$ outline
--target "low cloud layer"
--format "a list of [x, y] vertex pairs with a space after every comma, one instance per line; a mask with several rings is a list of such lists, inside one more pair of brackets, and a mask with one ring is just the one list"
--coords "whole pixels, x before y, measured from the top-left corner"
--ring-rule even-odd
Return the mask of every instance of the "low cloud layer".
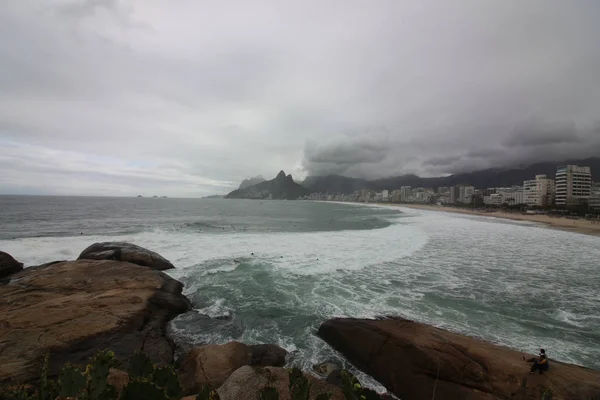
[[430, 176], [483, 168], [600, 154], [600, 53], [597, 46], [599, 5], [594, 2], [534, 1], [517, 2], [462, 0], [458, 5], [431, 0], [379, 2], [377, 6], [359, 1], [317, 2], [209, 3], [185, 0], [175, 6], [156, 0], [36, 0], [7, 3], [0, 11], [0, 193], [199, 196], [230, 191], [243, 179], [260, 174], [268, 179], [282, 169], [296, 177], [331, 173], [371, 178], [410, 173]]

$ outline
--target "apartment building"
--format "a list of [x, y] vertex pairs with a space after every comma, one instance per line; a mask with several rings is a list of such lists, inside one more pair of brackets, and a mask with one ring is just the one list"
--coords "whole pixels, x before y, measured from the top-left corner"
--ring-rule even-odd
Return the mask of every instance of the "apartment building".
[[587, 204], [591, 193], [591, 171], [589, 166], [564, 165], [557, 168], [555, 183], [555, 204], [561, 206], [570, 206], [583, 205]]

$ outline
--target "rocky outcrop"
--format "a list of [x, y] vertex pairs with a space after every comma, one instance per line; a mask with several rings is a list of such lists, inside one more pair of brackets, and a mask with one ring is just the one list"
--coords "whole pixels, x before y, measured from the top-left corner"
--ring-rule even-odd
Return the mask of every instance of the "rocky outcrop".
[[283, 367], [286, 362], [286, 357], [288, 353], [286, 350], [276, 345], [270, 344], [259, 344], [257, 345], [251, 345], [251, 360], [250, 365], [255, 366], [270, 366]]
[[408, 320], [396, 318], [376, 320], [344, 319], [334, 319], [324, 322], [318, 330], [318, 335], [358, 367], [375, 378], [403, 400], [422, 399], [465, 399], [480, 400], [503, 399], [541, 399], [544, 393], [552, 392], [554, 399], [591, 399], [600, 397], [600, 372], [573, 365], [552, 361], [548, 372], [542, 375], [528, 375], [529, 366], [521, 357], [532, 357], [520, 352], [472, 338]]
[[[243, 366], [232, 373], [217, 391], [221, 400], [237, 400], [241, 399], [254, 400], [260, 400], [260, 391], [266, 387], [272, 387], [276, 389], [279, 394], [279, 400], [291, 400], [289, 389], [289, 373], [286, 369], [274, 367], [268, 367], [264, 368], [248, 366]], [[345, 398], [341, 389], [324, 381], [309, 375], [305, 375], [311, 385], [309, 399], [314, 400], [321, 393], [331, 393], [330, 400], [344, 400]]]
[[276, 178], [269, 181], [265, 181], [248, 187], [235, 190], [229, 193], [225, 198], [250, 199], [279, 199], [294, 200], [306, 195], [310, 194], [310, 190], [296, 183], [290, 174], [286, 176], [284, 171], [280, 171]]
[[188, 310], [191, 304], [182, 294], [183, 285], [161, 272], [129, 263], [105, 260], [80, 260], [69, 262], [62, 262], [25, 270], [13, 276], [10, 282], [0, 287], [0, 383], [9, 381], [27, 382], [38, 378], [42, 360], [46, 352], [50, 352], [50, 374], [54, 374], [67, 362], [84, 365], [98, 349], [112, 349], [119, 359], [125, 359], [138, 350], [144, 351], [155, 363], [173, 363], [174, 344], [165, 336], [165, 325], [173, 317]]
[[207, 384], [213, 388], [219, 387], [234, 371], [243, 366], [249, 365], [258, 366], [283, 366], [285, 362], [286, 351], [274, 345], [259, 345], [251, 346], [235, 341], [220, 345], [207, 345], [194, 348], [183, 358], [179, 368], [180, 381], [185, 394], [197, 393], [203, 385]]
[[14, 259], [12, 256], [7, 253], [0, 251], [0, 279], [4, 278], [10, 275], [18, 272], [23, 270], [23, 264]]
[[161, 271], [174, 268], [173, 264], [158, 254], [142, 247], [130, 243], [120, 242], [104, 242], [93, 244], [87, 248], [79, 255], [78, 260], [86, 259], [95, 260], [109, 260], [122, 261], [131, 263]]

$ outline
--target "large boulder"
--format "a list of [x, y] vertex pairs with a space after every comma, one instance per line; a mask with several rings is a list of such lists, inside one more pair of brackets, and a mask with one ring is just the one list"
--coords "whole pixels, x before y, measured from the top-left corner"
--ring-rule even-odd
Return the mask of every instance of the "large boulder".
[[529, 375], [529, 365], [521, 357], [532, 357], [526, 354], [469, 337], [400, 318], [373, 320], [349, 319], [334, 319], [324, 322], [318, 330], [318, 335], [341, 353], [356, 366], [372, 376], [387, 387], [393, 393], [404, 400], [437, 398], [482, 400], [501, 399], [541, 399], [544, 393], [552, 392], [554, 399], [588, 399], [600, 397], [600, 372], [577, 366], [550, 360], [550, 370], [542, 375]]
[[103, 242], [93, 244], [87, 248], [79, 255], [78, 260], [86, 259], [97, 260], [111, 260], [128, 262], [161, 271], [175, 268], [172, 263], [158, 254], [142, 247], [130, 243], [122, 242]]
[[[260, 368], [262, 367], [243, 366], [233, 372], [217, 391], [221, 400], [237, 400], [241, 399], [250, 400], [259, 400], [261, 390], [267, 387], [275, 388], [279, 394], [279, 400], [292, 400], [289, 391], [289, 371], [282, 368], [272, 367]], [[309, 399], [315, 400], [318, 395], [322, 393], [331, 393], [330, 400], [344, 400], [345, 398], [341, 389], [324, 381], [309, 375], [305, 375], [311, 385]]]
[[23, 270], [23, 264], [14, 259], [12, 256], [7, 253], [0, 251], [0, 279], [20, 271]]
[[252, 355], [250, 365], [255, 366], [270, 366], [283, 367], [286, 362], [286, 357], [288, 353], [285, 349], [273, 344], [258, 344], [250, 346]]
[[220, 345], [215, 344], [196, 347], [189, 351], [180, 363], [179, 374], [182, 387], [185, 394], [197, 393], [206, 384], [213, 388], [217, 388], [236, 370], [244, 365], [267, 366], [283, 366], [285, 362], [286, 351], [274, 345], [256, 345], [252, 346], [235, 341]]
[[50, 352], [50, 374], [54, 375], [64, 363], [83, 364], [99, 349], [111, 349], [121, 359], [128, 357], [135, 351], [142, 350], [156, 363], [173, 363], [174, 344], [164, 333], [168, 320], [190, 308], [190, 303], [182, 294], [183, 285], [161, 272], [124, 262], [101, 260], [79, 260], [68, 262], [62, 262], [26, 270], [12, 277], [11, 281], [0, 287], [0, 384], [8, 381], [27, 382], [39, 377], [41, 363], [46, 352]]

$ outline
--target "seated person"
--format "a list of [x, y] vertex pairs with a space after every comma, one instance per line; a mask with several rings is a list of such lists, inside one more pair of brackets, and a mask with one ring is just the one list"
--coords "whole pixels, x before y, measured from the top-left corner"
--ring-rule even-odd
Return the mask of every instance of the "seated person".
[[539, 372], [539, 374], [541, 374], [549, 369], [549, 363], [544, 349], [540, 349], [540, 352], [538, 357], [536, 357], [526, 360], [528, 362], [533, 362], [533, 364], [530, 370], [530, 374], [533, 374], [537, 369]]

